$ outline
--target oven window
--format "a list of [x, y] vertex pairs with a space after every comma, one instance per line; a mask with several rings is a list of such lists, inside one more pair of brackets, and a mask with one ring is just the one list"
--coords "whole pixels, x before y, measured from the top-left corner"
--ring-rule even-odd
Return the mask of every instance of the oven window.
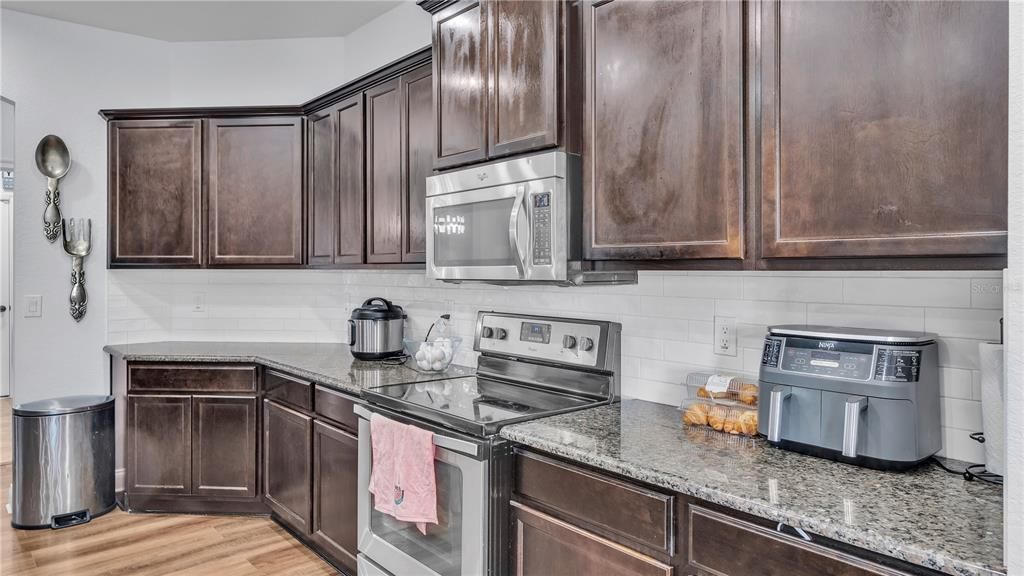
[[433, 208], [434, 265], [444, 267], [471, 266], [514, 266], [515, 262], [509, 239], [509, 221], [515, 198], [503, 199]]
[[461, 576], [463, 517], [463, 478], [458, 467], [436, 459], [435, 470], [437, 491], [438, 525], [427, 524], [427, 535], [421, 534], [415, 524], [397, 520], [374, 509], [371, 494], [370, 529], [374, 534], [425, 566], [443, 576]]

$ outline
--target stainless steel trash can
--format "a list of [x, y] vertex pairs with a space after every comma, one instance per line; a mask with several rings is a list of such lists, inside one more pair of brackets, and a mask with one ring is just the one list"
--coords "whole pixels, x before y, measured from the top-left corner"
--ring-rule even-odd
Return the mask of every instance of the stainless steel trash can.
[[61, 528], [84, 523], [112, 509], [115, 505], [114, 400], [112, 396], [94, 396], [71, 396], [20, 404], [13, 408], [13, 448], [14, 452], [12, 526], [16, 528]]

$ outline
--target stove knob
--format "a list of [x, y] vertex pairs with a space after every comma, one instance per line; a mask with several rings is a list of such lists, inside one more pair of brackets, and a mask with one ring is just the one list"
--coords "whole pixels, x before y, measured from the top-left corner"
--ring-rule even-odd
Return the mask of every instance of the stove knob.
[[483, 326], [481, 330], [481, 337], [489, 339], [493, 337], [494, 332], [492, 328], [487, 326]]
[[502, 340], [506, 339], [507, 335], [507, 331], [503, 328], [496, 328], [494, 331], [494, 338], [499, 339], [497, 340]]
[[585, 351], [590, 351], [594, 348], [594, 343], [592, 339], [588, 337], [581, 337], [579, 340], [579, 346], [580, 350]]
[[572, 349], [576, 347], [577, 343], [576, 338], [571, 335], [565, 335], [563, 338], [563, 347], [567, 349]]

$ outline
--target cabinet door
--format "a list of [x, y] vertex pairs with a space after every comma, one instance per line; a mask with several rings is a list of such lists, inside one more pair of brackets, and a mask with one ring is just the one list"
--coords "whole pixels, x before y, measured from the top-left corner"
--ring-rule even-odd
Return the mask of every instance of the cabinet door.
[[488, 152], [491, 157], [554, 146], [559, 143], [561, 76], [559, 69], [559, 55], [561, 44], [560, 13], [564, 3], [560, 0], [491, 0], [488, 4], [490, 54]]
[[302, 119], [293, 117], [272, 118], [212, 119], [208, 121], [207, 141], [209, 257], [209, 265], [240, 265], [301, 264], [303, 255], [302, 210]]
[[108, 202], [109, 234], [109, 265], [136, 264], [195, 266], [201, 265], [202, 200], [201, 196], [202, 156], [201, 120], [143, 120], [139, 121], [113, 121], [108, 125], [109, 185]]
[[578, 527], [512, 501], [514, 521], [514, 575], [519, 576], [546, 576], [556, 574], [600, 574], [608, 576], [671, 576], [674, 568], [655, 559], [590, 533]]
[[401, 210], [402, 201], [401, 120], [401, 95], [399, 79], [397, 78], [366, 91], [366, 175], [367, 200], [366, 205], [366, 261], [370, 263], [401, 262], [402, 219]]
[[338, 215], [337, 244], [335, 252], [335, 262], [339, 264], [356, 264], [364, 262], [365, 244], [364, 223], [365, 188], [364, 179], [364, 126], [363, 95], [359, 94], [342, 102], [336, 107], [338, 140], [337, 172], [338, 188]]
[[313, 500], [312, 537], [333, 560], [355, 573], [357, 548], [358, 456], [358, 441], [356, 436], [316, 420], [314, 424], [313, 459]]
[[264, 476], [264, 496], [267, 503], [280, 519], [302, 534], [310, 534], [311, 492], [311, 482], [312, 418], [264, 399], [264, 452], [263, 456]]
[[905, 2], [765, 2], [754, 5], [761, 32], [759, 75], [761, 79], [761, 248], [765, 257], [849, 257], [1005, 254], [1006, 250], [1007, 206], [1008, 7], [1006, 2]]
[[128, 395], [127, 400], [126, 491], [130, 493], [151, 494], [190, 494], [192, 486], [191, 421], [191, 396], [144, 396]]
[[687, 2], [660, 0], [640, 2], [587, 0], [584, 6], [585, 79], [584, 164], [584, 248], [587, 259], [671, 259], [742, 258], [742, 180], [742, 4], [738, 2]]
[[334, 111], [329, 109], [308, 116], [308, 145], [307, 178], [308, 216], [307, 263], [312, 266], [333, 265], [336, 244], [335, 237], [338, 225], [338, 211], [336, 207], [338, 189], [335, 175], [336, 147], [337, 137]]
[[425, 65], [401, 76], [402, 120], [402, 174], [403, 178], [402, 211], [402, 253], [401, 258], [403, 262], [425, 262], [426, 239], [425, 204], [426, 178], [431, 175], [433, 166], [432, 149], [434, 130], [432, 112], [432, 83], [431, 66]]
[[192, 457], [193, 493], [197, 494], [253, 498], [257, 495], [257, 402], [255, 397], [194, 396], [192, 400]]
[[435, 14], [433, 18], [433, 77], [435, 96], [434, 118], [436, 129], [434, 144], [434, 168], [441, 168], [474, 162], [487, 157], [487, 30], [483, 4], [477, 0], [463, 0]]

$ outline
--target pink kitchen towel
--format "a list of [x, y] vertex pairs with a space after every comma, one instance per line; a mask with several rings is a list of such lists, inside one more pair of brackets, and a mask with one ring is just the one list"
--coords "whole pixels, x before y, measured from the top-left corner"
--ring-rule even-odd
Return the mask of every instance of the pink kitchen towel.
[[371, 418], [372, 465], [370, 483], [370, 490], [374, 497], [374, 509], [402, 521], [415, 522], [421, 533], [426, 534], [426, 523], [437, 524], [436, 482], [434, 466], [433, 434], [429, 431], [396, 422], [374, 413]]

